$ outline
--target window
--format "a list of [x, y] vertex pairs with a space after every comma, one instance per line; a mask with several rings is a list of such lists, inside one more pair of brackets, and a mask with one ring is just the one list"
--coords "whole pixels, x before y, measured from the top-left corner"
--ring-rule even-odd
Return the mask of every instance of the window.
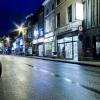
[[50, 29], [53, 30], [54, 28], [54, 18], [53, 16], [50, 20]]
[[52, 4], [52, 10], [54, 10], [54, 4]]
[[58, 13], [56, 17], [56, 28], [60, 27], [60, 13]]
[[56, 5], [59, 5], [60, 4], [60, 0], [57, 0], [56, 3]]
[[68, 7], [68, 21], [71, 22], [72, 22], [72, 5]]
[[49, 32], [50, 29], [49, 24], [49, 20], [46, 20], [45, 25], [45, 32]]
[[47, 16], [49, 12], [49, 11], [47, 8], [46, 13]]
[[43, 13], [44, 12], [40, 13], [39, 18], [39, 28], [43, 28], [43, 22], [44, 20]]
[[76, 19], [81, 20], [83, 20], [83, 5], [80, 3], [76, 3]]

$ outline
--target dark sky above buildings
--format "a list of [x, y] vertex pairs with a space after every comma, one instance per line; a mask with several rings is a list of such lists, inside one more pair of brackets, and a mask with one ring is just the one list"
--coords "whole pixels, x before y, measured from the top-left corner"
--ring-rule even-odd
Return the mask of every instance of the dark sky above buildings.
[[11, 33], [9, 31], [13, 29], [14, 28], [14, 24], [12, 23], [17, 23], [19, 24], [24, 21], [26, 16], [31, 13], [34, 13], [39, 6], [41, 5], [44, 0], [0, 0], [0, 36], [7, 35]]

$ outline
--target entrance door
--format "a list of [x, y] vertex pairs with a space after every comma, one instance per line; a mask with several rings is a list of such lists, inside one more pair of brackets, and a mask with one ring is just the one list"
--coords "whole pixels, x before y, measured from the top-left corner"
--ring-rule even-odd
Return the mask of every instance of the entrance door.
[[43, 45], [39, 45], [39, 56], [43, 56]]
[[64, 58], [64, 43], [60, 44], [59, 45], [59, 56], [62, 58]]

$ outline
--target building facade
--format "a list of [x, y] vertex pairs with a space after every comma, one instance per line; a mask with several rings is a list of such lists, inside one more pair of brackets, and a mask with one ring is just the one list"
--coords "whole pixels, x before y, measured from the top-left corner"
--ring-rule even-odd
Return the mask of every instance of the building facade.
[[55, 32], [54, 34], [55, 28], [55, 15], [54, 17], [55, 13], [55, 0], [45, 0], [43, 4], [44, 8], [44, 30], [45, 34], [44, 37], [44, 49], [45, 47], [44, 51], [45, 49], [44, 54], [45, 56], [52, 57], [54, 55], [55, 49]]
[[40, 6], [34, 14], [28, 15], [26, 19], [27, 27], [27, 36], [26, 40], [27, 42], [26, 43], [27, 55], [43, 56], [44, 56], [44, 7], [42, 6]]
[[[34, 14], [27, 16], [26, 21], [27, 31], [25, 47], [26, 47], [26, 51], [27, 55], [45, 56], [48, 57], [56, 57], [65, 59], [70, 60], [81, 60], [84, 58], [84, 54], [83, 51], [85, 51], [85, 46], [83, 45], [87, 42], [85, 41], [84, 43], [83, 32], [82, 20], [84, 25], [86, 24], [85, 17], [87, 16], [84, 16], [84, 22], [83, 19], [83, 7], [82, 0], [45, 0], [42, 5]], [[84, 10], [85, 8], [85, 0], [84, 1]]]
[[42, 6], [40, 6], [36, 13], [36, 18], [37, 18], [35, 23], [34, 24], [33, 35], [34, 33], [33, 45], [34, 53], [39, 56], [44, 56], [44, 7]]
[[92, 60], [94, 59], [98, 60], [96, 59], [100, 60], [100, 0], [83, 0], [84, 16], [83, 26], [85, 31], [84, 33], [85, 35], [85, 39], [86, 41], [84, 43], [85, 47], [84, 45], [84, 52], [83, 50], [84, 55], [84, 59]]
[[27, 16], [26, 19], [26, 25], [27, 29], [26, 36], [25, 40], [26, 38], [25, 49], [26, 55], [33, 55], [33, 47], [32, 49], [33, 43], [32, 44], [33, 40], [33, 28], [34, 20], [33, 19], [34, 15], [32, 14], [31, 14]]
[[83, 10], [82, 1], [80, 0], [56, 0], [55, 5], [56, 5], [55, 12], [56, 25], [55, 32], [56, 37], [57, 53], [59, 58], [62, 58], [70, 60], [80, 60], [80, 56], [82, 55], [81, 50], [81, 43], [79, 39], [78, 40], [79, 30], [79, 26], [82, 26], [83, 15], [83, 11], [81, 10]]

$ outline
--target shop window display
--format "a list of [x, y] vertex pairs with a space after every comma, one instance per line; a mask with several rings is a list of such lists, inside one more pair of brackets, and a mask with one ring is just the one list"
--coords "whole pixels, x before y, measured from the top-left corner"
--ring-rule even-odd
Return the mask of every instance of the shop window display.
[[74, 47], [73, 50], [74, 48], [73, 52], [74, 50], [74, 60], [78, 60], [78, 44], [79, 43], [75, 42], [73, 43]]
[[45, 56], [52, 55], [52, 43], [46, 43], [45, 46], [45, 55], [47, 55]]
[[96, 37], [96, 54], [99, 55], [100, 55], [100, 37]]
[[58, 53], [59, 57], [73, 60], [78, 60], [78, 41], [77, 43], [78, 39], [78, 36], [75, 36], [71, 37], [65, 37], [61, 39], [58, 40]]
[[59, 51], [59, 56], [62, 58], [64, 58], [65, 52], [65, 48], [63, 43], [58, 45]]
[[43, 45], [39, 45], [39, 49], [38, 47], [39, 51], [39, 56], [43, 56]]
[[70, 43], [66, 43], [65, 46], [65, 54], [66, 56], [65, 57], [69, 59], [72, 59], [72, 42]]

